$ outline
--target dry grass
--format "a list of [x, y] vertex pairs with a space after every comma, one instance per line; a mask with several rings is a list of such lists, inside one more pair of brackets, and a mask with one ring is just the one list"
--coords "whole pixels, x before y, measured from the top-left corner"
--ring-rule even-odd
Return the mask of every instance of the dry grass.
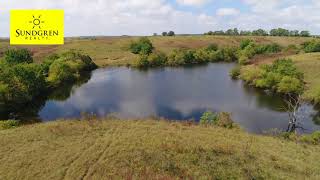
[[230, 130], [214, 127], [204, 127], [186, 123], [171, 122], [150, 120], [110, 120], [72, 121], [62, 121], [24, 126], [19, 128], [0, 131], [0, 179], [130, 179], [171, 179], [184, 178], [209, 179], [320, 179], [320, 161], [318, 161], [320, 154], [320, 146], [298, 144], [270, 137], [250, 135], [240, 130]]
[[304, 77], [306, 84], [306, 88], [307, 88], [304, 94], [304, 97], [309, 100], [316, 100], [320, 103], [320, 53], [308, 53], [306, 54], [300, 54], [292, 56], [289, 56], [289, 58], [293, 59], [295, 62], [298, 68], [304, 73]]
[[[129, 43], [139, 37], [98, 37], [96, 38], [88, 39], [72, 38], [68, 38], [63, 46], [24, 46], [33, 51], [36, 61], [41, 62], [43, 58], [52, 53], [65, 51], [71, 49], [76, 49], [91, 56], [97, 65], [102, 66], [112, 66], [129, 65], [133, 63], [136, 56], [129, 52], [127, 49]], [[204, 47], [210, 44], [215, 43], [221, 46], [238, 46], [241, 40], [249, 38], [255, 40], [258, 44], [262, 44], [275, 42], [285, 47], [291, 44], [300, 44], [310, 39], [311, 38], [291, 37], [263, 37], [231, 36], [186, 36], [164, 37], [158, 36], [156, 37], [150, 37], [156, 49], [163, 52], [168, 53], [174, 49], [183, 48], [199, 48]], [[0, 41], [0, 53], [10, 46], [8, 41]], [[23, 45], [18, 47], [24, 47]]]

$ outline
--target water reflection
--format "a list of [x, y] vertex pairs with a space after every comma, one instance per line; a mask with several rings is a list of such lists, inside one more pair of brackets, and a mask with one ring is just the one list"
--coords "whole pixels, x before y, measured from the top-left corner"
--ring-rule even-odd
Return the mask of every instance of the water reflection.
[[73, 93], [77, 88], [86, 83], [90, 80], [91, 76], [91, 73], [85, 73], [87, 74], [82, 74], [81, 79], [73, 83], [69, 83], [59, 87], [53, 90], [52, 93], [47, 93], [45, 92], [35, 100], [21, 107], [12, 107], [8, 109], [8, 108], [0, 112], [0, 119], [17, 119], [30, 122], [30, 121], [34, 122], [38, 122], [42, 120], [41, 117], [38, 116], [39, 110], [43, 108], [48, 100], [60, 101], [64, 101], [68, 99]]
[[[46, 103], [39, 113], [40, 118], [44, 120], [54, 120], [58, 118], [65, 118], [80, 117], [82, 112], [93, 113], [99, 116], [104, 116], [111, 113], [115, 113], [124, 118], [133, 118], [153, 116], [158, 116], [173, 119], [183, 120], [188, 119], [199, 119], [202, 113], [207, 110], [231, 112], [235, 121], [248, 131], [259, 133], [272, 128], [286, 129], [288, 122], [287, 113], [283, 112], [282, 108], [284, 103], [280, 97], [273, 94], [269, 94], [253, 88], [244, 85], [242, 81], [237, 81], [231, 80], [228, 74], [229, 70], [235, 65], [232, 64], [211, 64], [207, 66], [200, 66], [189, 68], [162, 68], [143, 71], [125, 68], [99, 69], [93, 72], [91, 79], [82, 86], [69, 88], [55, 93], [59, 96], [53, 95]], [[314, 123], [312, 114], [316, 113], [311, 105], [304, 105], [303, 107], [307, 115], [303, 122], [306, 129], [315, 130], [320, 128]]]

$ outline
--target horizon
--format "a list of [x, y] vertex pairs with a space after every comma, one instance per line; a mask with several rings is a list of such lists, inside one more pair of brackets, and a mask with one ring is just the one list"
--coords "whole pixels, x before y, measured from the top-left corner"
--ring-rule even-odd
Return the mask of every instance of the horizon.
[[269, 30], [280, 27], [291, 30], [308, 30], [313, 35], [320, 34], [320, 18], [318, 15], [320, 8], [320, 2], [316, 0], [296, 0], [292, 1], [286, 0], [272, 0], [265, 2], [254, 0], [238, 0], [234, 1], [228, 0], [219, 1], [215, 0], [156, 0], [152, 1], [142, 0], [96, 0], [92, 1], [72, 0], [31, 0], [27, 2], [22, 0], [0, 1], [2, 9], [0, 13], [0, 37], [9, 37], [10, 10], [15, 9], [61, 9], [65, 11], [65, 37], [93, 36], [120, 36], [124, 35], [133, 36], [144, 36], [171, 30], [179, 34], [202, 34], [205, 32], [219, 30], [226, 30], [232, 28], [237, 28], [240, 30], [247, 30], [262, 29]]

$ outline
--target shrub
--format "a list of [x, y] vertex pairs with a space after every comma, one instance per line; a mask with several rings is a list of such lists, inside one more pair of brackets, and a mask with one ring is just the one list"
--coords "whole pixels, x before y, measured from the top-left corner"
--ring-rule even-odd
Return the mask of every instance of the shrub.
[[218, 49], [218, 45], [216, 44], [212, 44], [208, 45], [209, 46], [205, 49], [208, 51], [217, 51]]
[[205, 111], [207, 112], [204, 112], [200, 119], [200, 124], [205, 125], [214, 125], [218, 119], [218, 115], [210, 111]]
[[253, 40], [247, 39], [245, 39], [241, 41], [240, 44], [240, 49], [242, 50], [246, 48], [249, 44], [253, 43]]
[[280, 82], [279, 84], [278, 82], [277, 88], [278, 92], [283, 93], [289, 93], [294, 92], [300, 94], [303, 90], [303, 86], [302, 82], [298, 79], [293, 77], [288, 76], [284, 76]]
[[239, 66], [234, 67], [232, 70], [231, 70], [229, 74], [230, 74], [230, 76], [234, 79], [238, 78], [240, 75], [241, 67]]
[[167, 65], [172, 66], [186, 65], [191, 64], [197, 64], [197, 61], [194, 55], [194, 51], [188, 50], [174, 50], [168, 57]]
[[232, 47], [227, 47], [222, 49], [221, 49], [223, 56], [223, 61], [228, 62], [232, 62], [237, 61], [238, 57], [237, 59], [237, 49]]
[[1, 94], [0, 98], [0, 102], [7, 106], [14, 107], [17, 105], [21, 105], [32, 100], [35, 97], [43, 90], [46, 88], [45, 78], [43, 74], [41, 65], [35, 64], [27, 64], [23, 63], [21, 64], [15, 65], [11, 67], [7, 65], [2, 65], [0, 68], [0, 90]]
[[138, 59], [137, 60], [135, 64], [136, 67], [141, 68], [145, 68], [149, 67], [148, 55], [144, 54], [140, 54]]
[[305, 135], [301, 137], [301, 141], [304, 142], [313, 144], [317, 145], [320, 144], [320, 131], [317, 131], [315, 132], [310, 135]]
[[50, 65], [49, 74], [47, 79], [51, 86], [57, 86], [59, 85], [67, 82], [71, 82], [75, 80], [76, 78], [75, 72], [73, 70], [67, 63], [62, 61], [63, 60], [56, 60]]
[[222, 112], [218, 114], [217, 121], [215, 123], [217, 126], [231, 129], [232, 128], [236, 127], [236, 126], [231, 117], [231, 114], [226, 112]]
[[154, 48], [151, 42], [148, 38], [144, 37], [142, 39], [141, 37], [138, 41], [130, 43], [130, 48], [128, 49], [130, 49], [132, 53], [137, 54], [148, 54], [152, 53], [152, 52]]
[[266, 88], [275, 90], [280, 93], [295, 93], [300, 94], [303, 90], [304, 86], [303, 81], [303, 74], [297, 70], [297, 69], [294, 65], [293, 61], [289, 59], [278, 59], [273, 64], [269, 65], [260, 66], [260, 67], [251, 66], [243, 68], [242, 69], [240, 77], [247, 82], [257, 87], [262, 88]]
[[19, 126], [20, 122], [16, 120], [8, 120], [4, 121], [0, 121], [0, 130], [2, 130], [14, 128]]
[[253, 66], [249, 66], [241, 68], [241, 73], [240, 78], [247, 82], [248, 83], [249, 83], [253, 84], [257, 79], [261, 78], [264, 72], [263, 71], [261, 68]]
[[303, 47], [305, 52], [307, 53], [316, 52], [320, 52], [320, 41], [313, 40], [313, 41], [306, 42], [302, 44]]
[[201, 48], [203, 49], [199, 49], [195, 51], [194, 56], [194, 57], [197, 62], [206, 63], [204, 62], [209, 62], [211, 60], [210, 51], [206, 50], [208, 49]]
[[153, 53], [149, 55], [148, 58], [148, 66], [151, 67], [156, 67], [165, 65], [167, 61], [167, 56], [163, 53]]
[[97, 67], [96, 65], [89, 56], [80, 54], [80, 53], [73, 51], [68, 51], [59, 55], [54, 55], [47, 58], [44, 63], [44, 68], [46, 69], [48, 68], [47, 82], [48, 80], [50, 86], [54, 86], [54, 87], [67, 82], [71, 82], [74, 81], [79, 78], [81, 73], [93, 70]]
[[261, 45], [257, 46], [256, 49], [256, 54], [274, 53], [280, 52], [282, 48], [281, 46], [275, 43], [271, 43], [273, 44]]
[[4, 55], [4, 59], [6, 63], [12, 64], [25, 63], [32, 63], [33, 61], [32, 55], [30, 51], [26, 49], [10, 49], [6, 51], [5, 51]]

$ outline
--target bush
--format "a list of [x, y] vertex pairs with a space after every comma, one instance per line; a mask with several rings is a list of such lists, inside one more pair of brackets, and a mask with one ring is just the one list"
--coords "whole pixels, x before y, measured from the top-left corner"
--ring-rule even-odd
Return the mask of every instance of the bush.
[[85, 72], [90, 71], [97, 68], [97, 66], [92, 60], [89, 56], [80, 54], [80, 53], [71, 50], [61, 54], [62, 55], [53, 55], [48, 57], [44, 62], [43, 66], [46, 71], [47, 69], [47, 80], [50, 86], [56, 87], [57, 86], [64, 83], [74, 81], [79, 78], [81, 74]]
[[208, 51], [217, 51], [218, 49], [218, 45], [216, 44], [212, 44], [208, 45], [209, 46], [205, 49]]
[[198, 63], [197, 60], [194, 55], [194, 51], [188, 50], [174, 50], [168, 57], [167, 65], [172, 66], [176, 66], [187, 65], [196, 64]]
[[4, 59], [6, 63], [11, 64], [28, 63], [32, 63], [33, 61], [32, 54], [29, 50], [25, 49], [10, 49], [6, 51], [5, 51], [4, 55]]
[[310, 135], [305, 135], [301, 137], [301, 141], [303, 142], [310, 143], [316, 145], [320, 144], [320, 131], [317, 131], [315, 132]]
[[237, 59], [237, 49], [232, 47], [227, 47], [222, 49], [221, 49], [223, 56], [223, 61], [228, 62], [232, 62], [237, 61], [238, 57]]
[[200, 119], [200, 124], [205, 125], [214, 125], [218, 119], [218, 115], [210, 111], [205, 111], [207, 112], [204, 112]]
[[240, 44], [240, 48], [241, 50], [245, 49], [248, 45], [253, 43], [253, 40], [247, 39], [245, 39], [241, 41]]
[[14, 128], [19, 126], [20, 124], [20, 122], [16, 120], [7, 120], [5, 121], [0, 121], [0, 130], [2, 130]]
[[282, 47], [279, 45], [275, 43], [271, 43], [273, 44], [261, 45], [257, 46], [256, 49], [256, 54], [261, 54], [272, 53], [276, 53], [281, 51]]
[[159, 52], [161, 53], [153, 53], [149, 55], [148, 59], [148, 63], [149, 67], [156, 67], [165, 65], [167, 61], [167, 56], [163, 53]]
[[39, 95], [41, 91], [42, 91], [46, 88], [46, 84], [45, 79], [41, 65], [35, 64], [28, 64], [22, 63], [17, 65], [11, 66], [4, 64], [0, 66], [0, 90], [1, 94], [0, 99], [0, 105], [2, 101], [2, 103], [8, 107], [13, 107], [24, 104], [30, 101], [35, 97]]
[[247, 82], [247, 83], [254, 84], [257, 79], [261, 78], [264, 72], [263, 71], [261, 68], [253, 66], [249, 66], [241, 68], [241, 71], [240, 78]]
[[320, 41], [312, 40], [314, 41], [309, 41], [302, 44], [303, 47], [305, 52], [307, 53], [316, 52], [320, 52]]
[[200, 120], [200, 124], [203, 125], [208, 125], [212, 126], [213, 125], [225, 128], [232, 128], [236, 127], [236, 126], [231, 118], [231, 114], [226, 112], [222, 112], [218, 114], [214, 113], [210, 111], [206, 111], [201, 117]]
[[302, 93], [303, 89], [303, 85], [301, 81], [299, 79], [292, 77], [288, 76], [284, 76], [280, 82], [279, 84], [278, 82], [277, 88], [278, 92], [283, 93], [289, 93], [294, 92], [299, 94]]
[[232, 70], [231, 70], [229, 74], [230, 74], [230, 75], [233, 79], [237, 79], [240, 75], [241, 67], [239, 66], [234, 67]]
[[140, 54], [135, 64], [136, 67], [139, 68], [145, 68], [149, 67], [148, 55], [144, 54]]
[[137, 54], [148, 54], [152, 53], [152, 52], [154, 48], [151, 42], [148, 38], [144, 37], [142, 38], [141, 38], [137, 41], [136, 42], [132, 42], [129, 49], [130, 49], [132, 53]]
[[280, 93], [295, 93], [299, 94], [302, 93], [304, 85], [303, 82], [303, 74], [297, 70], [297, 69], [294, 65], [293, 61], [289, 59], [278, 59], [273, 64], [269, 65], [260, 66], [260, 67], [251, 66], [243, 68], [242, 69], [240, 77], [247, 82], [257, 87], [261, 88], [265, 88], [272, 89]]
[[77, 79], [75, 72], [76, 73], [67, 63], [62, 60], [56, 60], [50, 65], [49, 74], [47, 80], [48, 81], [50, 85], [55, 87], [64, 83], [71, 82]]
[[231, 114], [226, 112], [223, 112], [219, 113], [217, 120], [215, 123], [217, 126], [226, 128], [230, 129], [236, 127], [236, 126], [231, 117]]

